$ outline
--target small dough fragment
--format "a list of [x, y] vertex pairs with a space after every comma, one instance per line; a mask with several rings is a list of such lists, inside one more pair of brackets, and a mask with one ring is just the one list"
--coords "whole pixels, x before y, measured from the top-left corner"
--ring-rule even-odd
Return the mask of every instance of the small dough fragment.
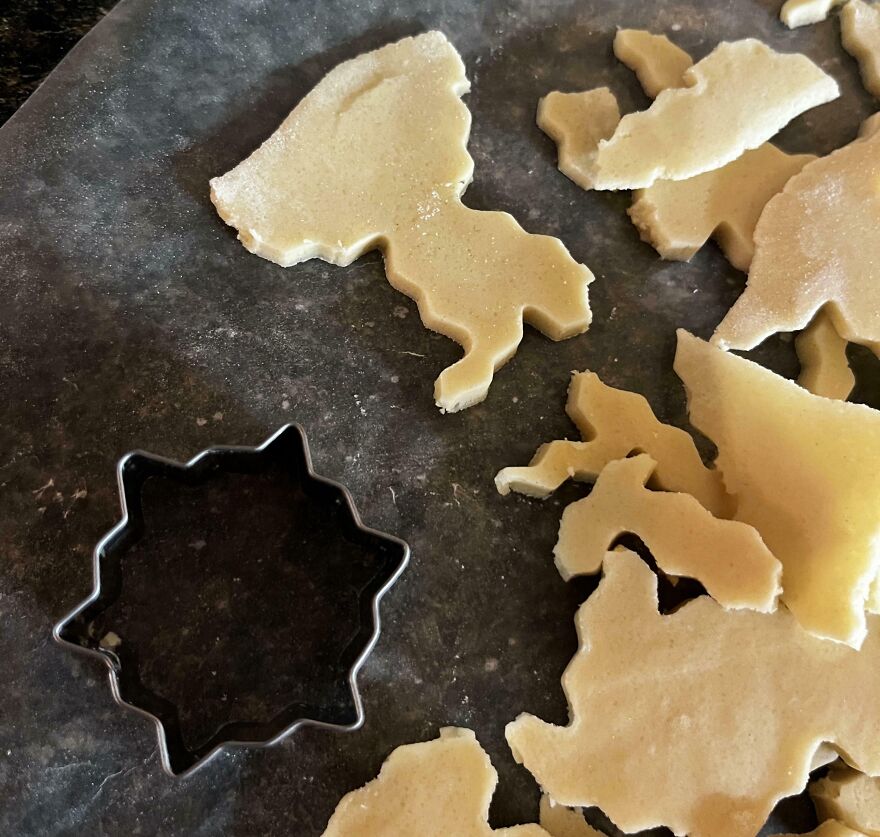
[[635, 73], [645, 93], [653, 99], [663, 90], [682, 86], [684, 73], [692, 66], [693, 62], [689, 54], [674, 44], [664, 35], [656, 35], [644, 30], [622, 29], [617, 31], [613, 44], [614, 55]]
[[880, 837], [880, 778], [866, 776], [841, 762], [833, 767], [826, 776], [810, 785], [809, 792], [820, 818], [834, 819], [870, 837]]
[[835, 328], [831, 317], [820, 309], [808, 327], [795, 338], [795, 346], [801, 369], [798, 383], [813, 394], [837, 400], [847, 400], [855, 385], [855, 378], [850, 367], [846, 351], [848, 342], [840, 337]]
[[653, 485], [664, 490], [691, 494], [716, 517], [728, 517], [732, 512], [732, 505], [719, 472], [704, 465], [691, 436], [680, 428], [659, 422], [644, 396], [605, 385], [594, 372], [573, 373], [565, 410], [582, 435], [583, 442], [560, 440], [541, 445], [528, 467], [505, 467], [495, 478], [497, 490], [504, 496], [512, 490], [532, 497], [547, 497], [569, 478], [592, 483], [609, 462], [627, 457], [634, 453], [648, 453], [657, 464]]
[[791, 29], [824, 21], [833, 8], [848, 1], [846, 0], [786, 0], [780, 11], [780, 20]]
[[586, 821], [581, 810], [554, 804], [552, 800], [546, 794], [541, 797], [540, 808], [540, 826], [552, 837], [603, 837], [602, 833], [591, 827]]
[[446, 412], [463, 409], [485, 399], [494, 372], [516, 352], [526, 321], [556, 341], [584, 332], [590, 323], [587, 287], [594, 277], [586, 267], [574, 261], [559, 239], [526, 233], [508, 213], [472, 210], [460, 200], [473, 175], [473, 163], [466, 146], [472, 117], [460, 98], [470, 88], [460, 56], [441, 32], [430, 32], [386, 46], [336, 66], [303, 98], [272, 136], [234, 169], [211, 181], [211, 198], [224, 221], [238, 230], [239, 238], [248, 250], [285, 267], [316, 258], [345, 267], [368, 250], [382, 249], [389, 283], [416, 301], [424, 324], [464, 346], [465, 357], [442, 372], [435, 385], [435, 401]]
[[778, 799], [798, 793], [807, 785], [813, 755], [822, 741], [833, 740], [851, 764], [869, 775], [880, 775], [880, 665], [880, 618], [873, 616], [862, 652], [808, 635], [784, 607], [771, 614], [725, 610], [707, 596], [698, 597], [667, 616], [658, 613], [657, 578], [632, 552], [620, 551], [605, 557], [603, 581], [577, 612], [579, 649], [561, 679], [572, 715], [568, 727], [558, 727], [525, 713], [507, 726], [505, 735], [513, 753], [554, 800], [566, 806], [598, 806], [627, 834], [662, 825], [693, 837], [755, 837]]
[[867, 835], [852, 829], [840, 822], [833, 820], [827, 820], [822, 823], [814, 830], [805, 834], [799, 835], [795, 834], [779, 835], [779, 837], [867, 837]]
[[441, 729], [439, 738], [431, 741], [400, 746], [385, 761], [377, 778], [342, 798], [323, 833], [323, 837], [449, 837], [491, 837], [549, 837], [537, 824], [494, 830], [488, 824], [489, 805], [497, 782], [497, 773], [471, 730], [450, 727]]
[[880, 484], [877, 467], [880, 456], [880, 413], [866, 406], [819, 397], [751, 361], [726, 352], [679, 329], [674, 368], [686, 387], [690, 422], [718, 447], [717, 465], [737, 503], [734, 518], [754, 526], [783, 566], [783, 600], [808, 632], [858, 648], [866, 635], [865, 611], [870, 588], [880, 568]]
[[849, 0], [841, 12], [841, 34], [843, 47], [858, 61], [863, 82], [866, 90], [876, 97], [880, 98], [880, 6], [867, 4], [861, 0]]
[[664, 575], [696, 578], [719, 604], [730, 609], [748, 608], [762, 612], [770, 612], [775, 609], [780, 590], [781, 565], [751, 526], [735, 521], [715, 518], [690, 494], [648, 490], [645, 485], [657, 465], [647, 454], [610, 462], [601, 472], [590, 494], [568, 506], [563, 514], [554, 554], [557, 567], [564, 579], [598, 572], [607, 552], [622, 534], [635, 534], [643, 541]]
[[684, 87], [663, 90], [648, 110], [625, 115], [610, 139], [600, 141], [595, 160], [597, 189], [628, 189], [648, 187], [657, 180], [683, 180], [720, 167], [738, 158], [745, 151], [760, 146], [800, 113], [838, 97], [838, 84], [804, 55], [778, 53], [754, 38], [719, 45], [712, 53], [683, 73]]

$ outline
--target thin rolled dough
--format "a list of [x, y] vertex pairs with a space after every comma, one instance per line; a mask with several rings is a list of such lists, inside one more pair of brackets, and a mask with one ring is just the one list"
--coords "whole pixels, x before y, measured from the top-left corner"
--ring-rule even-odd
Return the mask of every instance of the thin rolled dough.
[[790, 28], [795, 28], [816, 23], [825, 20], [833, 8], [847, 2], [847, 0], [786, 0], [780, 10], [780, 19]]
[[834, 819], [870, 837], [880, 837], [880, 779], [864, 775], [841, 762], [833, 766], [826, 776], [810, 785], [809, 792], [820, 818]]
[[855, 378], [850, 367], [846, 351], [848, 342], [839, 336], [834, 326], [832, 317], [820, 309], [808, 327], [798, 334], [795, 340], [796, 350], [801, 367], [798, 383], [814, 394], [833, 399], [847, 400], [855, 384]]
[[867, 4], [861, 0], [849, 0], [841, 12], [841, 34], [843, 47], [858, 61], [864, 86], [874, 96], [880, 98], [880, 6]]

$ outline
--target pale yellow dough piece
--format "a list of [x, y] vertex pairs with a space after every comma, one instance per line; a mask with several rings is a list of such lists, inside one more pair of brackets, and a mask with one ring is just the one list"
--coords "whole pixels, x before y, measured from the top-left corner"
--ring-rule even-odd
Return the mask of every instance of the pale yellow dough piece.
[[803, 167], [767, 205], [755, 230], [756, 249], [745, 290], [717, 328], [712, 341], [724, 348], [749, 350], [776, 332], [803, 330], [823, 305], [838, 334], [847, 341], [860, 343], [880, 354], [880, 129], [880, 113], [865, 122], [859, 139]]
[[846, 351], [848, 342], [839, 336], [834, 326], [831, 316], [820, 310], [808, 327], [795, 338], [795, 345], [802, 372], [797, 380], [800, 385], [814, 394], [834, 399], [846, 400], [855, 385], [855, 378], [850, 367]]
[[548, 796], [543, 795], [540, 804], [540, 826], [552, 837], [604, 837], [601, 833], [589, 825], [584, 818], [581, 811], [554, 804]]
[[851, 764], [869, 774], [880, 775], [880, 744], [876, 732], [880, 724], [880, 619], [874, 616], [862, 652], [808, 635], [784, 607], [771, 614], [725, 610], [708, 597], [698, 597], [668, 616], [658, 614], [657, 578], [638, 557], [624, 550], [605, 557], [605, 579], [576, 614], [580, 647], [561, 679], [572, 717], [566, 728], [524, 714], [506, 727], [506, 737], [515, 757], [533, 774], [545, 793], [564, 806], [598, 806], [627, 834], [662, 825], [692, 837], [755, 837], [777, 800], [799, 792], [807, 783], [813, 755], [823, 741], [835, 742]]
[[832, 820], [827, 820], [819, 825], [816, 829], [808, 833], [799, 835], [795, 834], [779, 835], [779, 837], [867, 837], [863, 833], [852, 829], [842, 823]]
[[721, 350], [679, 329], [675, 370], [686, 386], [690, 422], [718, 447], [717, 465], [724, 475], [725, 485], [737, 500], [735, 519], [752, 524], [783, 566], [783, 599], [807, 632], [859, 648], [866, 633], [865, 611], [869, 589], [880, 568], [880, 483], [877, 464], [880, 459], [880, 413], [865, 406], [822, 398], [752, 362]]
[[656, 35], [644, 30], [622, 29], [616, 33], [613, 44], [613, 50], [616, 57], [634, 72], [646, 94], [653, 99], [664, 89], [682, 86], [684, 73], [692, 66], [693, 62], [689, 54], [674, 44], [664, 35]]
[[690, 435], [679, 428], [659, 422], [644, 396], [605, 385], [594, 372], [573, 373], [565, 410], [582, 435], [583, 442], [560, 440], [541, 445], [528, 467], [505, 467], [495, 478], [497, 490], [503, 495], [513, 491], [536, 497], [546, 497], [568, 479], [592, 482], [609, 462], [625, 458], [635, 452], [649, 454], [657, 463], [652, 487], [691, 494], [716, 517], [728, 517], [732, 512], [732, 505], [719, 472], [704, 465]]
[[848, 1], [846, 0], [786, 0], [780, 10], [780, 19], [791, 29], [820, 22], [826, 19], [828, 15], [833, 8]]
[[818, 814], [821, 818], [834, 819], [870, 837], [880, 837], [880, 778], [867, 776], [849, 767], [844, 762], [832, 767], [826, 777], [811, 784], [809, 790]]
[[488, 757], [470, 730], [450, 727], [441, 729], [439, 738], [431, 741], [400, 746], [385, 761], [377, 778], [342, 798], [323, 833], [323, 837], [454, 837], [547, 837], [547, 833], [536, 824], [493, 830], [487, 822], [491, 798], [497, 782], [497, 774]]
[[646, 188], [657, 180], [684, 180], [725, 165], [741, 156], [744, 151], [760, 146], [800, 113], [838, 97], [838, 84], [804, 55], [777, 53], [758, 40], [750, 39], [721, 44], [708, 56], [684, 72], [684, 87], [663, 90], [648, 110], [625, 115], [610, 139], [600, 141], [595, 160], [597, 189], [621, 189]]
[[586, 288], [594, 277], [586, 267], [574, 261], [560, 240], [526, 233], [507, 213], [478, 211], [465, 207], [459, 199], [472, 178], [473, 162], [466, 149], [471, 115], [459, 98], [470, 89], [461, 58], [441, 32], [405, 39], [337, 66], [302, 100], [268, 140], [233, 170], [211, 181], [211, 197], [221, 217], [237, 230], [245, 248], [285, 267], [314, 258], [346, 266], [366, 251], [381, 248], [390, 284], [416, 301], [424, 324], [462, 344], [466, 356], [441, 374], [435, 386], [435, 400], [444, 411], [457, 411], [485, 399], [494, 371], [513, 355], [521, 339], [524, 319], [556, 341], [585, 331], [591, 321]]
[[867, 4], [861, 0], [849, 0], [841, 12], [841, 32], [843, 47], [858, 61], [865, 89], [876, 97], [880, 97], [880, 6]]

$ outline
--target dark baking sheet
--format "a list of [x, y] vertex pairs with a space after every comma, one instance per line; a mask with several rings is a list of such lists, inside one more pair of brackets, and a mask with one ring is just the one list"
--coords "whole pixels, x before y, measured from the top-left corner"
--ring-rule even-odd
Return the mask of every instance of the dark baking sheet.
[[[610, 85], [626, 110], [646, 104], [633, 76], [611, 56], [611, 37], [618, 24], [666, 32], [699, 57], [721, 40], [755, 35], [778, 48], [807, 52], [841, 83], [843, 97], [796, 120], [779, 138], [786, 150], [824, 152], [850, 140], [872, 107], [852, 61], [840, 48], [836, 21], [789, 33], [776, 19], [778, 0], [647, 4], [632, 2], [280, 2], [125, 0], [77, 48], [0, 132], [0, 655], [0, 834], [319, 834], [340, 795], [375, 775], [384, 757], [398, 744], [434, 737], [443, 724], [472, 727], [501, 775], [490, 817], [497, 827], [535, 818], [538, 789], [504, 744], [503, 725], [524, 709], [560, 723], [567, 717], [558, 677], [576, 647], [572, 616], [591, 584], [563, 584], [550, 560], [561, 507], [585, 489], [570, 486], [545, 504], [495, 494], [491, 477], [503, 465], [526, 462], [539, 442], [573, 433], [562, 411], [569, 370], [591, 368], [612, 384], [644, 392], [664, 420], [684, 422], [684, 396], [671, 367], [677, 325], [707, 337], [745, 282], [710, 245], [689, 264], [663, 263], [643, 244], [625, 214], [626, 195], [584, 193], [555, 170], [555, 146], [533, 125], [536, 99], [549, 90]], [[152, 726], [114, 706], [101, 667], [72, 657], [50, 643], [50, 626], [90, 588], [90, 548], [118, 516], [113, 466], [120, 454], [137, 446], [184, 459], [212, 443], [258, 443], [280, 424], [295, 419], [307, 426], [318, 470], [350, 485], [366, 522], [410, 540], [412, 565], [383, 605], [385, 633], [361, 676], [368, 723], [349, 737], [305, 729], [277, 749], [226, 756], [184, 782], [161, 773]], [[433, 378], [460, 354], [455, 344], [422, 328], [414, 305], [387, 285], [376, 253], [345, 269], [314, 262], [285, 270], [245, 253], [208, 202], [207, 181], [244, 157], [333, 65], [365, 50], [434, 26], [444, 30], [463, 54], [472, 82], [474, 181], [465, 199], [472, 207], [510, 210], [529, 231], [558, 235], [597, 276], [591, 295], [596, 320], [587, 335], [556, 345], [529, 331], [515, 359], [497, 374], [488, 401], [461, 414], [441, 416], [432, 403]], [[789, 376], [796, 371], [790, 343], [780, 338], [755, 353]], [[809, 802], [787, 802], [773, 826], [803, 830], [811, 824]], [[877, 369], [857, 353], [863, 382], [856, 397], [877, 405]]]

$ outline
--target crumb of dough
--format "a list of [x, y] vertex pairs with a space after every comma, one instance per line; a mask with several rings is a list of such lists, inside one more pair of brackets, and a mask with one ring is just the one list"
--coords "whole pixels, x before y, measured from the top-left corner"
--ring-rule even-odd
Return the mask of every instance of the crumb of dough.
[[847, 400], [855, 384], [855, 378], [850, 367], [846, 352], [847, 342], [837, 333], [830, 315], [820, 310], [809, 325], [795, 339], [795, 347], [801, 367], [798, 383], [814, 394], [833, 399]]
[[780, 10], [780, 20], [791, 29], [824, 21], [833, 8], [847, 2], [847, 0], [786, 0]]
[[540, 826], [552, 837], [604, 837], [601, 833], [587, 823], [580, 809], [574, 809], [555, 804], [546, 794], [541, 797], [540, 808]]
[[400, 746], [385, 761], [377, 778], [342, 798], [323, 833], [323, 837], [474, 837], [549, 837], [536, 823], [493, 831], [487, 821], [491, 798], [497, 783], [497, 773], [471, 730], [449, 727], [441, 729], [439, 739]]
[[841, 12], [841, 36], [843, 46], [859, 63], [862, 80], [866, 90], [876, 97], [880, 98], [880, 5], [870, 5], [862, 0], [849, 0]]
[[865, 637], [869, 590], [880, 569], [880, 482], [877, 478], [877, 463], [880, 459], [880, 412], [863, 405], [819, 397], [751, 361], [726, 352], [679, 329], [674, 369], [686, 387], [690, 422], [718, 447], [717, 464], [736, 503], [735, 519], [754, 526], [783, 567], [783, 600], [807, 632], [858, 648]]
[[847, 766], [843, 761], [835, 764], [826, 776], [810, 785], [809, 792], [820, 818], [836, 820], [857, 831], [873, 837], [880, 835], [880, 778], [868, 776]]
[[284, 267], [315, 258], [346, 266], [368, 250], [382, 249], [389, 283], [416, 301], [424, 324], [464, 346], [464, 358], [442, 372], [435, 385], [435, 401], [446, 412], [463, 409], [485, 399], [494, 372], [514, 354], [522, 336], [524, 320], [556, 341], [584, 332], [591, 321], [587, 289], [594, 276], [553, 237], [527, 234], [508, 213], [471, 210], [460, 201], [474, 170], [466, 146], [472, 117], [460, 98], [470, 89], [461, 57], [441, 32], [430, 32], [389, 45], [336, 66], [305, 96], [268, 140], [235, 168], [211, 181], [211, 198], [223, 221], [236, 228], [245, 248]]
[[689, 54], [670, 41], [665, 35], [657, 35], [644, 30], [622, 29], [617, 31], [613, 44], [614, 55], [635, 73], [645, 93], [653, 99], [663, 90], [682, 86], [684, 73], [692, 66], [693, 62]]
[[607, 386], [592, 372], [573, 373], [569, 389], [566, 412], [581, 433], [583, 441], [556, 440], [540, 446], [528, 467], [508, 467], [499, 472], [495, 480], [497, 490], [503, 495], [513, 491], [535, 497], [547, 497], [568, 479], [592, 482], [609, 462], [627, 457], [634, 453], [647, 453], [658, 464], [650, 485], [669, 491], [691, 494], [716, 517], [728, 517], [732, 512], [732, 502], [725, 490], [721, 473], [704, 465], [691, 436], [680, 428], [659, 422], [643, 395]]
[[691, 837], [755, 837], [777, 801], [805, 788], [816, 748], [830, 736], [853, 766], [873, 775], [880, 774], [880, 744], [875, 733], [880, 725], [880, 617], [873, 617], [862, 652], [805, 633], [785, 607], [770, 614], [724, 610], [708, 596], [698, 597], [667, 616], [658, 612], [657, 577], [635, 554], [624, 550], [606, 556], [601, 584], [579, 609], [576, 620], [580, 647], [561, 678], [570, 713], [569, 726], [560, 727], [524, 713], [505, 728], [512, 755], [530, 771], [545, 792], [563, 806], [599, 806], [622, 831], [630, 833], [663, 825]]

